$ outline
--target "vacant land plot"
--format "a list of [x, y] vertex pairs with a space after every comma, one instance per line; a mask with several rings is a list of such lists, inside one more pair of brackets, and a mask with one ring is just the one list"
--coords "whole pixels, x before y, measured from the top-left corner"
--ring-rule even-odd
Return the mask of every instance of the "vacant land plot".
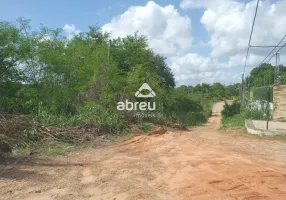
[[282, 200], [286, 199], [286, 142], [262, 139], [243, 135], [240, 130], [222, 133], [217, 130], [220, 125], [220, 117], [217, 113], [219, 108], [222, 109], [223, 101], [214, 106], [216, 115], [210, 118], [208, 123], [203, 126], [194, 128], [188, 131], [181, 131], [167, 132], [163, 135], [155, 136], [139, 136], [123, 143], [96, 149], [89, 149], [66, 156], [50, 159], [34, 160], [7, 165], [0, 165], [0, 199], [32, 199], [38, 200], [63, 199], [128, 200], [151, 200], [168, 199], [172, 200], [187, 199], [241, 199], [246, 200], [269, 199]]

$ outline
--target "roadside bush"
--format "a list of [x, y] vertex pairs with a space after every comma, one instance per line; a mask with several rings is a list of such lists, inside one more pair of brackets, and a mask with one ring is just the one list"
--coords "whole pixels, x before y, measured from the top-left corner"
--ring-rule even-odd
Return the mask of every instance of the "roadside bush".
[[241, 113], [239, 114], [237, 114], [230, 117], [226, 117], [222, 118], [222, 124], [221, 129], [223, 129], [235, 127], [243, 127], [245, 122], [245, 118], [243, 114]]
[[33, 108], [32, 104], [29, 103], [31, 102], [27, 102], [20, 98], [14, 97], [0, 97], [0, 111], [3, 112], [13, 114], [19, 113], [24, 114], [30, 114]]
[[[264, 120], [271, 119], [271, 116], [269, 112], [269, 109], [265, 108], [266, 109], [251, 108], [253, 109], [248, 108], [244, 108], [240, 113], [236, 114], [230, 116], [228, 112], [226, 117], [226, 114], [222, 119], [222, 128], [229, 128], [239, 126], [243, 127], [246, 119], [255, 120]], [[224, 108], [224, 113], [226, 112]]]
[[186, 128], [190, 126], [200, 125], [201, 124], [207, 122], [209, 116], [210, 116], [212, 104], [210, 99], [204, 98], [203, 96], [199, 95], [195, 95], [185, 92], [182, 90], [174, 90], [173, 92], [168, 95], [168, 99], [166, 101], [164, 105], [164, 115], [167, 120], [165, 121], [170, 121], [174, 123], [177, 123]]
[[152, 127], [151, 129], [150, 123], [141, 123], [139, 126], [140, 130], [141, 130], [145, 133], [149, 132], [150, 130], [151, 132]]
[[265, 110], [255, 109], [248, 109], [244, 110], [244, 115], [245, 119], [261, 120], [267, 120], [267, 112], [266, 114]]
[[207, 122], [209, 114], [208, 112], [202, 111], [200, 112], [174, 112], [168, 115], [167, 118], [174, 123], [177, 123], [183, 126], [183, 128], [188, 128], [186, 127], [200, 125], [206, 122]]
[[224, 108], [222, 112], [221, 112], [223, 117], [230, 117], [240, 113], [240, 109], [241, 105], [240, 102], [236, 101], [231, 104], [226, 103], [223, 108]]
[[266, 101], [255, 101], [250, 103], [249, 103], [247, 107], [244, 110], [244, 115], [246, 119], [263, 120], [271, 119], [272, 117], [272, 112], [270, 106], [270, 104]]
[[49, 113], [45, 107], [40, 107], [40, 111], [36, 117], [38, 121], [48, 126], [73, 126], [90, 125], [98, 128], [98, 132], [113, 133], [117, 133], [124, 128], [123, 120], [123, 116], [116, 112], [112, 111], [109, 109], [97, 104], [93, 101], [86, 101], [79, 109], [75, 115], [67, 115], [55, 114]]
[[117, 133], [124, 128], [123, 120], [123, 116], [120, 113], [104, 107], [97, 104], [93, 101], [88, 101], [84, 103], [84, 104], [80, 109], [78, 114], [71, 118], [71, 121], [72, 125], [91, 124], [98, 126], [100, 132], [115, 133]]

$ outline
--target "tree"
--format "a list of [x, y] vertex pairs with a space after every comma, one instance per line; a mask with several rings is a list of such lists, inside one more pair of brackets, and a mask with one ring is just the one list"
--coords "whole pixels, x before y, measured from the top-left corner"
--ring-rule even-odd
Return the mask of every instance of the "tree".
[[[246, 85], [248, 88], [251, 87], [260, 87], [273, 84], [274, 82], [274, 68], [271, 64], [267, 64], [265, 63], [261, 65], [260, 66], [253, 69], [250, 74], [251, 75], [246, 78]], [[283, 67], [281, 67], [281, 70], [283, 70]]]
[[153, 52], [152, 51], [151, 63], [151, 67], [154, 72], [155, 72], [160, 76], [162, 84], [163, 84], [168, 87], [174, 88], [175, 86], [175, 81], [174, 76], [171, 70], [167, 65], [165, 61], [166, 58], [163, 57], [159, 55], [157, 55]]
[[165, 62], [165, 58], [161, 56], [154, 53], [149, 47], [147, 42], [147, 38], [144, 36], [139, 36], [137, 32], [133, 35], [128, 35], [127, 37], [114, 39], [111, 46], [111, 54], [112, 58], [117, 64], [117, 66], [121, 72], [122, 75], [130, 71], [137, 65], [142, 65], [143, 68], [150, 69], [160, 77], [161, 84], [171, 88], [175, 87], [175, 82], [173, 74], [170, 69]]
[[21, 42], [22, 38], [21, 31], [14, 25], [8, 22], [3, 21], [5, 22], [0, 22], [0, 84], [3, 84], [5, 82], [10, 82], [17, 81], [22, 78], [20, 76], [21, 72], [19, 68], [17, 68], [18, 63], [20, 59], [19, 52], [22, 46]]
[[223, 85], [219, 83], [214, 83], [212, 86], [213, 94], [220, 98], [220, 99], [224, 99], [222, 98], [226, 97], [226, 93], [225, 89]]

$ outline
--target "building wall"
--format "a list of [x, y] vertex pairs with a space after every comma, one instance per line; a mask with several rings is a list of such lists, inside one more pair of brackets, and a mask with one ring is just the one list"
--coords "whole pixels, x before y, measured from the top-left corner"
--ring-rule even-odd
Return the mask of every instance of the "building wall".
[[273, 119], [276, 120], [283, 118], [285, 118], [286, 120], [286, 85], [281, 85], [277, 86], [273, 86], [273, 102], [274, 106]]

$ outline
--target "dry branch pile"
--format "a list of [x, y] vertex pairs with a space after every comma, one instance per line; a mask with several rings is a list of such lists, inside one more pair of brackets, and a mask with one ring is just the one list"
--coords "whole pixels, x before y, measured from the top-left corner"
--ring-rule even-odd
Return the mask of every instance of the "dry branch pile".
[[96, 136], [100, 135], [100, 131], [97, 126], [89, 125], [82, 126], [76, 127], [66, 127], [62, 128], [58, 127], [44, 126], [30, 119], [23, 115], [0, 114], [0, 154], [4, 152], [5, 153], [11, 152], [13, 148], [16, 148], [22, 146], [26, 146], [32, 142], [39, 142], [47, 140], [53, 140], [61, 142], [75, 143], [79, 143], [85, 141], [91, 141], [97, 138]]

